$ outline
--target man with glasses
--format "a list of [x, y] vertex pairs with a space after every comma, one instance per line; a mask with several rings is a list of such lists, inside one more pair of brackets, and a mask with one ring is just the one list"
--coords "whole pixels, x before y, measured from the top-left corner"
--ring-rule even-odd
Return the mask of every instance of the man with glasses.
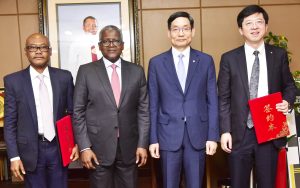
[[83, 21], [82, 26], [83, 33], [75, 38], [74, 39], [70, 45], [67, 65], [66, 69], [70, 70], [74, 79], [76, 79], [78, 69], [80, 65], [95, 61], [96, 61], [102, 57], [102, 55], [99, 49], [97, 44], [98, 42], [98, 23], [95, 17], [91, 16], [86, 16]]
[[80, 66], [75, 87], [74, 98], [74, 116], [73, 126], [75, 134], [75, 138], [78, 144], [83, 165], [90, 170], [90, 184], [92, 188], [137, 188], [137, 168], [146, 164], [147, 158], [147, 151], [149, 136], [149, 117], [147, 87], [143, 68], [120, 58], [124, 45], [122, 34], [120, 29], [112, 25], [108, 25], [100, 31], [100, 37], [99, 47], [104, 57], [98, 61]]
[[267, 31], [269, 18], [267, 12], [261, 7], [257, 5], [251, 5], [244, 8], [237, 16], [237, 22], [239, 30], [245, 41], [244, 45], [223, 54], [221, 59], [220, 68], [218, 79], [219, 103], [221, 138], [221, 146], [223, 150], [229, 154], [229, 162], [232, 188], [246, 188], [250, 186], [250, 174], [253, 167], [254, 167], [256, 178], [258, 188], [274, 188], [278, 154], [280, 148], [286, 146], [286, 137], [282, 138], [260, 144], [257, 141], [253, 124], [249, 109], [248, 100], [278, 92], [282, 93], [283, 99], [281, 103], [276, 104], [277, 111], [284, 113], [288, 112], [294, 102], [296, 89], [292, 76], [289, 69], [287, 52], [284, 49], [269, 45], [264, 43], [264, 37]]
[[[73, 111], [73, 80], [70, 72], [48, 66], [49, 61], [51, 54], [51, 50], [48, 38], [41, 34], [37, 33], [29, 36], [26, 41], [25, 53], [29, 61], [30, 65], [28, 68], [4, 77], [5, 95], [5, 105], [4, 109], [5, 113], [4, 122], [4, 136], [7, 147], [7, 153], [10, 160], [12, 175], [22, 180], [25, 179], [25, 188], [67, 188], [67, 167], [63, 167], [60, 155], [59, 144], [55, 129], [55, 122]], [[70, 157], [74, 161], [79, 157], [77, 145], [75, 146]]]
[[205, 154], [209, 155], [213, 155], [216, 151], [219, 138], [218, 119], [218, 110], [215, 67], [212, 56], [191, 48], [190, 45], [195, 33], [194, 22], [193, 18], [186, 12], [176, 12], [169, 17], [168, 22], [168, 36], [171, 40], [172, 48], [165, 52], [152, 58], [149, 63], [148, 82], [150, 105], [150, 117], [151, 121], [150, 136], [150, 145], [149, 149], [152, 157], [161, 159], [164, 188], [178, 188], [179, 184], [181, 171], [184, 171], [186, 188], [201, 188], [205, 165]]

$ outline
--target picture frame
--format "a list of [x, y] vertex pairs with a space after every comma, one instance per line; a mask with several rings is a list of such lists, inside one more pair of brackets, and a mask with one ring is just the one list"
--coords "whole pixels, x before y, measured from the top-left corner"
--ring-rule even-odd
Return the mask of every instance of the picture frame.
[[[69, 70], [72, 72], [74, 81], [80, 64], [92, 62], [85, 59], [80, 61], [79, 58], [76, 64], [73, 56], [79, 57], [75, 54], [84, 51], [78, 49], [78, 46], [82, 48], [86, 42], [79, 41], [86, 37], [83, 35], [87, 33], [83, 28], [83, 21], [86, 17], [91, 16], [95, 18], [98, 25], [97, 34], [91, 35], [86, 35], [87, 40], [92, 42], [98, 51], [99, 32], [105, 25], [115, 25], [121, 29], [123, 34], [124, 48], [121, 57], [125, 60], [138, 64], [140, 64], [139, 51], [139, 44], [137, 3], [136, 0], [38, 0], [39, 20], [39, 32], [44, 34], [49, 37], [50, 43], [52, 49], [51, 66]], [[101, 52], [97, 52], [98, 60], [102, 56]], [[73, 43], [77, 43], [78, 45], [74, 47]]]

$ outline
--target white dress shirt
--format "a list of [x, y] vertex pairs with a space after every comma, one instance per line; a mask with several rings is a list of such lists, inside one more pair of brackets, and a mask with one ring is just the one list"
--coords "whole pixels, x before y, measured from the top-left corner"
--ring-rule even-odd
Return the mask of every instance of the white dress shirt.
[[[110, 83], [111, 81], [111, 80], [113, 69], [111, 66], [113, 63], [108, 60], [104, 57], [103, 58], [103, 59], [106, 69], [109, 79]], [[121, 66], [121, 60], [120, 58], [114, 63], [116, 66], [116, 71], [118, 75], [120, 83], [120, 92], [122, 88], [122, 87]]]
[[182, 58], [184, 65], [185, 74], [185, 78], [187, 78], [188, 69], [189, 67], [190, 51], [190, 47], [188, 47], [183, 51], [181, 52], [177, 50], [173, 47], [172, 48], [172, 53], [175, 66], [176, 72], [177, 74], [178, 70], [179, 54], [183, 54], [183, 58]]
[[258, 49], [254, 49], [247, 44], [245, 42], [244, 48], [245, 46], [245, 51], [247, 66], [248, 80], [248, 84], [250, 84], [250, 80], [251, 76], [252, 68], [255, 58], [255, 55], [252, 53], [256, 50], [259, 51], [258, 58], [259, 56], [259, 80], [257, 97], [261, 97], [267, 95], [268, 95], [269, 91], [268, 90], [268, 75], [266, 59], [265, 47], [264, 42]]
[[[40, 81], [38, 77], [41, 74], [35, 70], [31, 65], [29, 68], [29, 70], [33, 91], [35, 103], [36, 110], [38, 123], [38, 133], [39, 135], [43, 135], [44, 134], [42, 117], [41, 116], [42, 113], [40, 107], [39, 91], [39, 87]], [[52, 114], [53, 112], [53, 95], [51, 82], [48, 68], [47, 66], [41, 75], [44, 75], [44, 82], [47, 88], [50, 99], [50, 100], [52, 107]], [[19, 155], [18, 157], [14, 157], [9, 160], [12, 161], [20, 160], [20, 159]]]

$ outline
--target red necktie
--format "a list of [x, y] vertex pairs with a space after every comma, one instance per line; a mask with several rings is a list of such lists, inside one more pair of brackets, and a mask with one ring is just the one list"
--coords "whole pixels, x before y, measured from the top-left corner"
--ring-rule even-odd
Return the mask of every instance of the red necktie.
[[94, 45], [92, 46], [91, 47], [91, 51], [92, 61], [97, 61], [98, 60], [96, 52], [96, 49]]

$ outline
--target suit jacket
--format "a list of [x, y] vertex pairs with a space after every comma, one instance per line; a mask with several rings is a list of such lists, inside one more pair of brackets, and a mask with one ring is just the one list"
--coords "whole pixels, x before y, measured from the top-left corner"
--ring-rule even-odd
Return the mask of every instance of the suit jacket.
[[[244, 46], [241, 46], [222, 55], [218, 80], [220, 123], [221, 134], [222, 133], [230, 132], [233, 140], [233, 148], [237, 148], [240, 144], [243, 138], [246, 129], [247, 119], [249, 112], [249, 104], [248, 106], [249, 94], [248, 76]], [[287, 54], [284, 49], [265, 44], [265, 48], [268, 77], [268, 93], [271, 94], [277, 92], [282, 92], [283, 98], [292, 105], [294, 102], [296, 89], [294, 81], [289, 70]], [[275, 146], [280, 147], [284, 146], [286, 143], [286, 138], [274, 140]]]
[[80, 150], [91, 147], [100, 161], [102, 165], [107, 166], [111, 165], [115, 160], [118, 141], [117, 132], [119, 128], [119, 142], [123, 160], [124, 163], [131, 164], [135, 162], [136, 158], [136, 149], [139, 147], [144, 148], [148, 148], [149, 122], [148, 95], [147, 94], [146, 81], [143, 69], [138, 65], [122, 60], [121, 61], [121, 69], [122, 83], [119, 107], [117, 107], [114, 97], [113, 92], [102, 57], [99, 61], [80, 66], [77, 76], [74, 95], [74, 117], [73, 126], [75, 134], [75, 138], [78, 144]]
[[[4, 132], [4, 136], [7, 147], [8, 158], [20, 156], [21, 160], [27, 171], [34, 171], [36, 167], [38, 156], [38, 124], [34, 96], [29, 69], [29, 67], [16, 73], [13, 73], [4, 77], [5, 97], [5, 103]], [[53, 93], [53, 113], [54, 123], [68, 113], [72, 113], [73, 107], [73, 80], [70, 72], [55, 68], [48, 67]]]
[[206, 140], [215, 141], [219, 141], [218, 110], [217, 94], [216, 83], [216, 79], [214, 63], [212, 57], [197, 50], [191, 49], [188, 71], [184, 93], [179, 82], [177, 75], [171, 49], [170, 50], [152, 58], [149, 63], [148, 82], [150, 105], [151, 128], [150, 139], [151, 144], [158, 143], [161, 150], [174, 151], [178, 150], [182, 144], [183, 140], [185, 119], [186, 117], [186, 125], [188, 134], [193, 147], [198, 150], [205, 148]]

